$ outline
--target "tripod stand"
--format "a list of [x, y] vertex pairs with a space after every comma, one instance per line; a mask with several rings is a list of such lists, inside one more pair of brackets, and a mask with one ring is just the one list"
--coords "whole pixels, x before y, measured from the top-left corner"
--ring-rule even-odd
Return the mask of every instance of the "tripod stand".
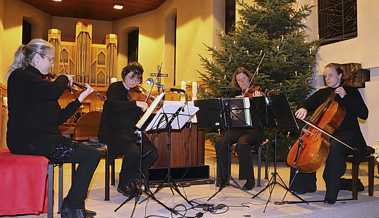
[[[168, 162], [166, 178], [162, 184], [160, 184], [152, 194], [154, 195], [165, 187], [169, 187], [172, 193], [176, 192], [178, 194], [189, 204], [192, 206], [193, 204], [185, 195], [181, 193], [178, 186], [172, 178], [171, 171], [171, 155], [172, 147], [171, 138], [173, 126], [178, 129], [181, 129], [196, 112], [197, 110], [193, 107], [188, 106], [187, 103], [175, 107], [174, 111], [168, 112], [164, 112], [165, 104], [160, 113], [156, 115], [155, 123], [158, 120], [158, 124], [154, 127], [157, 129], [163, 129], [167, 131], [167, 135], [168, 141], [167, 139]], [[173, 123], [176, 119], [178, 123]], [[144, 199], [141, 203], [145, 201], [148, 199]], [[167, 109], [172, 110], [173, 108], [169, 108]], [[187, 112], [189, 114], [182, 114]]]
[[179, 214], [175, 210], [167, 206], [157, 199], [155, 197], [151, 192], [149, 188], [145, 186], [145, 189], [142, 191], [141, 185], [145, 178], [145, 176], [143, 173], [142, 167], [143, 161], [144, 156], [147, 156], [149, 153], [144, 154], [143, 143], [143, 138], [142, 129], [147, 120], [158, 104], [163, 98], [164, 94], [165, 93], [162, 93], [153, 101], [151, 105], [146, 111], [137, 123], [136, 125], [136, 129], [135, 133], [137, 136], [137, 140], [136, 144], [140, 146], [139, 159], [139, 173], [138, 180], [139, 180], [136, 184], [136, 192], [135, 194], [130, 196], [123, 202], [114, 210], [115, 212], [121, 208], [121, 207], [134, 198], [135, 198], [135, 201], [133, 209], [131, 215], [131, 217], [133, 217], [138, 200], [139, 201], [140, 197], [143, 193], [149, 197], [147, 198], [151, 198], [159, 204], [169, 211], [174, 214]]
[[[231, 186], [240, 190], [242, 190], [249, 194], [250, 194], [247, 190], [245, 191], [237, 182], [234, 178], [230, 176], [231, 158], [231, 146], [232, 142], [237, 141], [242, 137], [246, 137], [247, 131], [243, 129], [232, 132], [232, 127], [252, 127], [252, 122], [250, 114], [250, 104], [245, 103], [250, 103], [250, 99], [246, 98], [234, 98], [232, 99], [221, 99], [221, 112], [223, 119], [223, 125], [225, 133], [224, 137], [224, 141], [216, 146], [217, 156], [218, 161], [217, 166], [217, 172], [219, 180], [219, 188], [213, 195], [208, 198], [208, 202], [210, 200], [223, 190], [227, 186], [227, 181], [231, 180], [233, 184]], [[251, 179], [252, 175], [247, 176], [247, 180]], [[222, 171], [222, 169], [227, 169], [227, 173], [225, 176], [225, 171]], [[248, 170], [250, 170], [251, 165], [249, 164]], [[251, 129], [254, 131], [253, 133], [255, 135], [255, 130]], [[239, 115], [246, 115], [243, 117]]]
[[293, 115], [289, 107], [287, 99], [282, 95], [277, 95], [275, 96], [265, 97], [267, 98], [266, 102], [268, 106], [272, 110], [268, 110], [266, 121], [267, 121], [266, 125], [270, 126], [268, 122], [272, 122], [275, 131], [274, 138], [274, 171], [271, 176], [267, 185], [261, 190], [252, 197], [253, 199], [258, 196], [267, 189], [269, 189], [269, 196], [266, 202], [265, 207], [263, 212], [265, 212], [267, 208], [269, 202], [270, 202], [275, 185], [278, 185], [296, 197], [302, 202], [307, 203], [306, 201], [295, 193], [290, 190], [281, 177], [277, 171], [277, 132], [280, 130], [286, 130], [289, 132], [299, 128]]
[[177, 212], [173, 209], [169, 207], [157, 199], [154, 195], [146, 185], [145, 186], [144, 190], [142, 190], [141, 183], [146, 179], [142, 168], [143, 156], [149, 155], [143, 153], [143, 135], [141, 130], [137, 129], [135, 132], [137, 135], [137, 139], [138, 139], [137, 143], [140, 147], [139, 162], [139, 180], [136, 184], [136, 190], [135, 196], [130, 196], [113, 211], [117, 212], [121, 207], [134, 198], [135, 198], [135, 201], [132, 212], [130, 217], [133, 217], [136, 207], [137, 203], [141, 197], [142, 193], [148, 196], [147, 197], [147, 198], [151, 198], [156, 202], [172, 213], [177, 215]]

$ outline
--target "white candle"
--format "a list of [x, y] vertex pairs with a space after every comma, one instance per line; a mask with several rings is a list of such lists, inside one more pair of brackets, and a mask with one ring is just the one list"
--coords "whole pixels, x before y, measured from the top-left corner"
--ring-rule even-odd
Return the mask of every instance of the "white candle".
[[[181, 81], [181, 89], [185, 91], [186, 91], [186, 81]], [[185, 101], [185, 96], [181, 95], [180, 99], [181, 101]]]
[[194, 81], [192, 83], [192, 100], [197, 100], [197, 90], [198, 92], [197, 87], [197, 83], [198, 82]]

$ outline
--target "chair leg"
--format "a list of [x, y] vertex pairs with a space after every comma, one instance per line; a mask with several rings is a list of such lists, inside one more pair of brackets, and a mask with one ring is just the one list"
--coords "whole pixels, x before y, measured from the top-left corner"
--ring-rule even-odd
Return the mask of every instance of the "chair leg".
[[352, 198], [355, 200], [359, 199], [358, 198], [358, 192], [357, 188], [359, 172], [359, 162], [357, 162], [353, 161], [352, 164]]
[[371, 156], [368, 162], [368, 190], [369, 196], [373, 196], [374, 186], [374, 174], [375, 162], [375, 158], [372, 156]]
[[71, 184], [75, 183], [74, 182], [76, 171], [76, 164], [74, 163], [72, 163], [71, 172], [72, 176], [71, 174]]
[[114, 158], [110, 161], [111, 167], [111, 185], [114, 186], [115, 186], [115, 160]]
[[266, 145], [265, 158], [265, 179], [268, 180], [269, 175], [268, 177], [269, 172], [268, 174], [269, 162], [269, 147], [270, 146]]
[[61, 211], [62, 206], [63, 202], [63, 164], [59, 164], [59, 169], [58, 186], [58, 213], [62, 212]]
[[258, 173], [257, 178], [257, 185], [258, 187], [261, 186], [261, 174], [262, 160], [261, 158], [262, 148], [263, 147], [259, 146], [258, 150], [257, 165], [258, 171], [257, 175]]
[[53, 192], [54, 186], [54, 166], [53, 164], [49, 164], [48, 167], [48, 202], [48, 211], [47, 218], [53, 218], [54, 211], [53, 206], [54, 196]]
[[110, 168], [109, 163], [109, 159], [108, 154], [106, 154], [105, 159], [105, 201], [109, 201], [110, 199], [110, 175], [109, 166]]

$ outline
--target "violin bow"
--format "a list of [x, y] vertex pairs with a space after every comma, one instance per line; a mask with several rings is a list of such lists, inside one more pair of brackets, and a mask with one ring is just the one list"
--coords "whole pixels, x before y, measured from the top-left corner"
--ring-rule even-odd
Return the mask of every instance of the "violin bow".
[[[256, 68], [254, 73], [251, 78], [249, 82], [249, 86], [247, 87], [250, 87], [253, 82], [255, 77], [258, 73], [260, 68], [260, 66], [262, 63], [265, 56], [265, 54], [264, 52], [259, 62], [257, 67]], [[245, 93], [250, 89], [246, 89], [244, 93], [243, 94], [243, 95], [247, 94]]]

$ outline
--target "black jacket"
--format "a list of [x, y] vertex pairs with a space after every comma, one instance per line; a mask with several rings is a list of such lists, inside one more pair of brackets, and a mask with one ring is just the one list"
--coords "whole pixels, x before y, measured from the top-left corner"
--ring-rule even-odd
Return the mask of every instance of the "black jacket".
[[142, 113], [142, 110], [135, 104], [137, 103], [128, 97], [128, 91], [123, 84], [121, 80], [110, 85], [107, 91], [107, 99], [104, 104], [101, 122], [99, 132], [99, 138], [101, 142], [108, 144], [113, 144], [111, 140], [120, 135], [129, 138], [130, 141], [136, 141], [136, 137], [134, 133], [135, 125]]
[[55, 145], [62, 142], [67, 139], [62, 136], [59, 131], [58, 126], [75, 113], [81, 104], [77, 99], [66, 106], [63, 110], [59, 105], [58, 100], [68, 86], [68, 79], [64, 76], [59, 76], [54, 82], [48, 81], [43, 79], [42, 74], [35, 68], [31, 66], [24, 69], [20, 68], [13, 71], [8, 79], [8, 115], [7, 138], [7, 144], [11, 151], [15, 153], [30, 154], [40, 154], [48, 156], [55, 150]]
[[[346, 91], [347, 95], [343, 98], [336, 94], [335, 100], [345, 109], [346, 114], [342, 122], [334, 134], [344, 131], [349, 131], [355, 136], [353, 142], [346, 142], [360, 150], [364, 150], [367, 146], [359, 127], [358, 118], [366, 120], [368, 117], [368, 109], [359, 92], [356, 88], [350, 87], [343, 87]], [[319, 106], [333, 93], [335, 89], [329, 87], [320, 89], [310, 96], [305, 102], [303, 106], [306, 109], [311, 112], [315, 110]]]

